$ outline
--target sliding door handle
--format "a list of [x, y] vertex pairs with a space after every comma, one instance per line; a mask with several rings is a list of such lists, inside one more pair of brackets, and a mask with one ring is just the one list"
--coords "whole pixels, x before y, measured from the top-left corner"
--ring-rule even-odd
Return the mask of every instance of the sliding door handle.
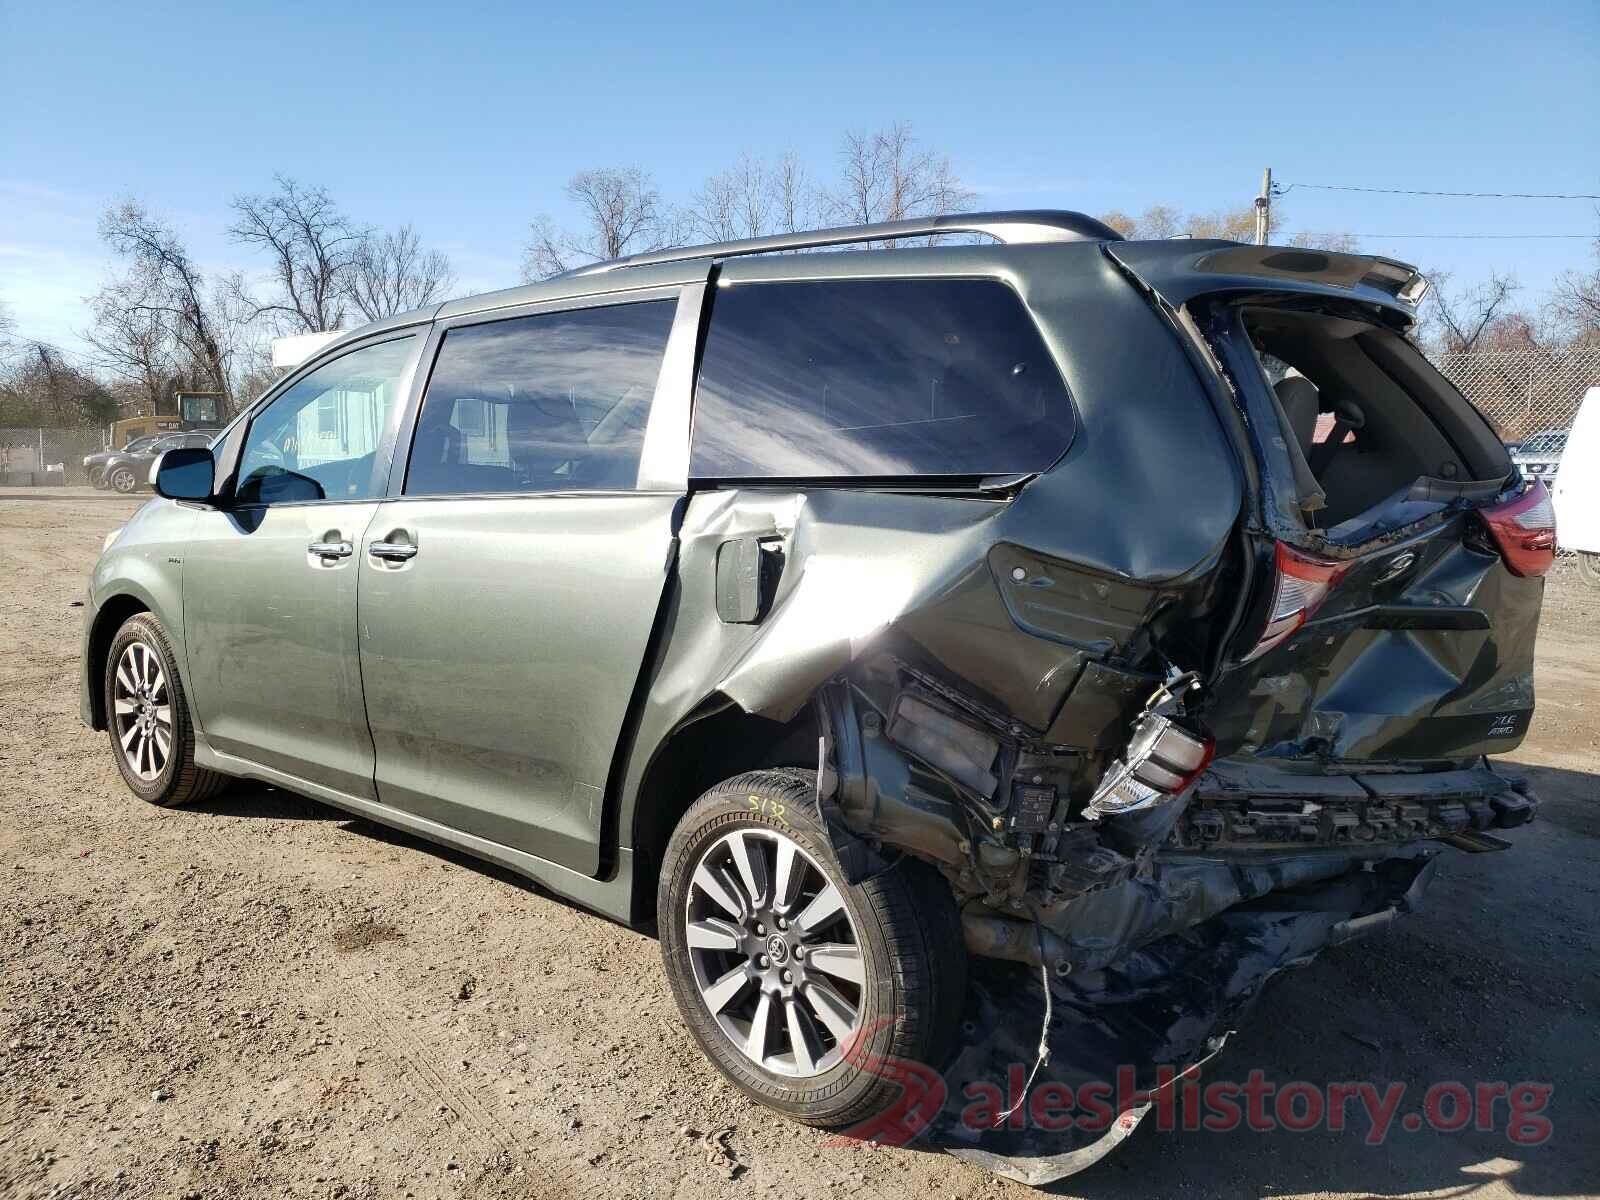
[[401, 562], [411, 559], [418, 553], [418, 547], [413, 544], [382, 541], [371, 543], [368, 548], [371, 556], [390, 561]]

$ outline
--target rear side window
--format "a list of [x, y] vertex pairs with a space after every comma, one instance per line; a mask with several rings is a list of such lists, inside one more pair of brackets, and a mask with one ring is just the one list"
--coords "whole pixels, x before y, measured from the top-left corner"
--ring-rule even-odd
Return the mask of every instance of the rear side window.
[[700, 479], [943, 476], [979, 476], [1044, 470], [1065, 450], [1073, 434], [1073, 412], [1062, 378], [1017, 294], [997, 280], [904, 279], [741, 283], [716, 290], [695, 398], [691, 475]]
[[605, 490], [630, 490], [635, 487], [648, 415], [675, 308], [674, 301], [652, 301], [531, 316], [451, 329], [444, 338], [421, 409], [404, 491], [408, 495]]

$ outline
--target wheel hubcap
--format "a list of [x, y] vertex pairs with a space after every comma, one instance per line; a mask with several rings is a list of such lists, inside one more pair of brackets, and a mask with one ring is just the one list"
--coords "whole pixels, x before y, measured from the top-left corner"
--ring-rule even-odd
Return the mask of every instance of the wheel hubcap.
[[741, 829], [722, 837], [706, 850], [692, 875], [687, 902], [686, 938], [697, 991], [725, 1037], [747, 1058], [769, 1072], [793, 1077], [817, 1076], [837, 1064], [861, 1024], [865, 975], [859, 937], [838, 888], [796, 842], [773, 829]]
[[125, 764], [139, 778], [148, 781], [156, 779], [165, 768], [171, 751], [172, 727], [167, 683], [156, 652], [144, 642], [133, 642], [126, 647], [118, 661], [114, 678], [113, 703], [117, 737]]

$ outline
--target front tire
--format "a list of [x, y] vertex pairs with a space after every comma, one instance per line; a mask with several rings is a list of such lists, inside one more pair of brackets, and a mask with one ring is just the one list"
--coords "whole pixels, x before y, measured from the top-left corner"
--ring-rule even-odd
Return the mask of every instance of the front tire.
[[109, 475], [109, 485], [118, 492], [124, 494], [132, 494], [138, 486], [139, 481], [137, 475], [130, 467], [116, 467]]
[[682, 818], [667, 847], [658, 890], [658, 922], [666, 974], [684, 1021], [706, 1055], [730, 1081], [758, 1102], [809, 1124], [835, 1129], [865, 1121], [902, 1097], [901, 1066], [938, 1070], [953, 1050], [966, 990], [966, 958], [955, 900], [937, 871], [910, 856], [859, 884], [849, 885], [815, 809], [815, 773], [787, 769], [750, 772], [713, 787]]
[[140, 613], [128, 619], [119, 629], [110, 646], [105, 665], [103, 693], [107, 723], [114, 759], [127, 787], [144, 800], [160, 806], [174, 806], [214, 796], [228, 782], [226, 777], [195, 764], [194, 734], [176, 658], [161, 623], [150, 613]]
[[97, 468], [93, 468], [88, 471], [88, 483], [93, 487], [100, 490], [105, 490], [108, 486], [103, 469]]

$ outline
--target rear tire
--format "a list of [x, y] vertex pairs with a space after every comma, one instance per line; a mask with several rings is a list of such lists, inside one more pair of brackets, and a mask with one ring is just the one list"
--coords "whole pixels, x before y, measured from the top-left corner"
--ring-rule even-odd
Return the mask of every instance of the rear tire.
[[1577, 552], [1577, 566], [1580, 579], [1589, 586], [1600, 589], [1600, 553], [1584, 552]]
[[220, 792], [229, 778], [195, 764], [194, 733], [176, 658], [161, 623], [151, 613], [139, 613], [125, 621], [113, 639], [104, 665], [103, 694], [108, 731], [116, 765], [129, 789], [149, 803], [169, 807], [208, 798]]
[[809, 1124], [838, 1129], [873, 1117], [906, 1094], [894, 1068], [907, 1063], [914, 1074], [939, 1070], [953, 1051], [966, 992], [966, 959], [959, 915], [948, 886], [933, 868], [908, 856], [875, 877], [850, 886], [816, 812], [814, 772], [788, 769], [750, 772], [708, 790], [683, 816], [666, 849], [658, 890], [658, 923], [666, 974], [684, 1021], [706, 1055], [737, 1088], [767, 1107]]

